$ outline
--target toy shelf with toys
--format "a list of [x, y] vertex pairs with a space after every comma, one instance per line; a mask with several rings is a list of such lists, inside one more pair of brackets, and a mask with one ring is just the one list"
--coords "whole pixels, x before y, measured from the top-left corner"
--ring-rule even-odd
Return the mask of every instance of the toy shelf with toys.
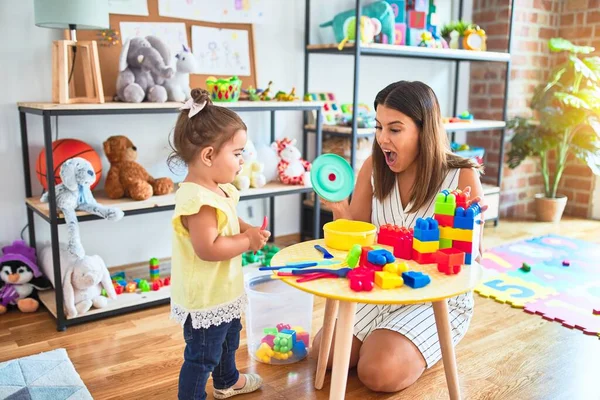
[[[114, 290], [120, 293], [115, 300], [111, 299], [106, 307], [89, 311], [77, 317], [69, 318], [65, 316], [61, 264], [59, 253], [59, 238], [58, 225], [66, 223], [64, 217], [57, 209], [53, 142], [51, 124], [51, 117], [66, 116], [169, 114], [176, 115], [183, 104], [177, 102], [155, 103], [129, 103], [119, 102], [68, 104], [61, 104], [45, 102], [18, 102], [17, 106], [19, 111], [27, 213], [29, 244], [36, 246], [35, 220], [34, 215], [38, 215], [50, 226], [51, 248], [51, 262], [56, 289], [42, 292], [41, 301], [56, 319], [57, 330], [61, 331], [72, 325], [138, 310], [169, 302], [170, 288], [164, 281], [161, 268], [161, 284], [152, 281], [156, 273], [152, 271], [144, 276], [135, 277], [125, 282], [124, 289]], [[315, 112], [319, 121], [322, 121], [321, 115], [323, 103], [318, 102], [270, 100], [272, 101], [244, 101], [220, 102], [219, 106], [227, 107], [237, 112], [266, 112], [270, 114], [270, 142], [275, 142], [275, 114], [279, 111], [292, 111]], [[40, 197], [35, 197], [33, 192], [28, 125], [28, 114], [41, 116], [45, 161], [45, 180], [47, 184], [47, 203], [42, 203]], [[174, 210], [174, 194], [156, 195], [146, 200], [136, 201], [127, 198], [116, 200], [109, 199], [102, 191], [93, 191], [93, 197], [100, 204], [123, 212], [124, 216]], [[241, 200], [265, 198], [271, 199], [269, 212], [270, 230], [274, 232], [273, 222], [275, 218], [274, 197], [311, 192], [311, 187], [271, 182], [260, 188], [250, 188], [241, 191]], [[320, 156], [322, 131], [320, 123], [317, 129], [317, 140], [315, 144], [314, 157]], [[95, 215], [77, 212], [77, 221], [82, 222], [100, 219]], [[313, 234], [315, 238], [319, 237], [319, 215], [315, 215]], [[306, 154], [307, 133], [303, 133], [304, 154]], [[301, 219], [302, 206], [299, 211]]]

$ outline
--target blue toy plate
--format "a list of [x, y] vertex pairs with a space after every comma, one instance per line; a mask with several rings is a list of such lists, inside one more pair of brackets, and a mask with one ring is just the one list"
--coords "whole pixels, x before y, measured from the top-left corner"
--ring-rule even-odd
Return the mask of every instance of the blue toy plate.
[[349, 163], [343, 158], [335, 154], [324, 154], [318, 157], [313, 161], [310, 175], [313, 188], [317, 195], [327, 201], [334, 202], [338, 202], [343, 200], [350, 196], [354, 189], [355, 179], [353, 170]]

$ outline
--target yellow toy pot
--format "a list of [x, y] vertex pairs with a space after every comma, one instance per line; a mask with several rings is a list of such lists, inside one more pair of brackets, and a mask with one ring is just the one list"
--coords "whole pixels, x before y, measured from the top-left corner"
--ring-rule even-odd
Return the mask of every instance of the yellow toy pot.
[[336, 250], [346, 251], [350, 249], [353, 245], [357, 244], [361, 246], [370, 246], [375, 243], [376, 231], [376, 226], [370, 223], [343, 219], [339, 219], [328, 223], [324, 225], [324, 238], [326, 246]]

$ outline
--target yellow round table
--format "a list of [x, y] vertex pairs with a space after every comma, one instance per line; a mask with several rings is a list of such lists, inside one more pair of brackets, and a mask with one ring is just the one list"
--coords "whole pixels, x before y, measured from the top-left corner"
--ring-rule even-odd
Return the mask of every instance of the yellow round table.
[[[322, 389], [337, 313], [336, 350], [333, 361], [330, 399], [343, 399], [345, 395], [356, 307], [357, 303], [397, 305], [432, 302], [447, 382], [451, 399], [460, 399], [460, 394], [454, 349], [452, 342], [446, 299], [473, 290], [482, 278], [482, 269], [479, 264], [465, 265], [459, 274], [448, 276], [437, 271], [437, 264], [421, 265], [413, 261], [407, 261], [411, 270], [424, 272], [430, 276], [431, 282], [423, 288], [413, 289], [406, 285], [396, 289], [381, 289], [376, 286], [371, 292], [355, 292], [351, 290], [347, 279], [320, 279], [296, 284], [297, 277], [280, 278], [286, 283], [298, 289], [327, 299], [315, 383], [317, 389]], [[295, 262], [321, 260], [324, 256], [313, 247], [318, 244], [324, 247], [339, 260], [344, 260], [346, 252], [326, 248], [324, 240], [314, 240], [293, 245], [283, 249], [272, 258], [271, 265], [283, 265]], [[334, 265], [315, 268], [338, 268]]]

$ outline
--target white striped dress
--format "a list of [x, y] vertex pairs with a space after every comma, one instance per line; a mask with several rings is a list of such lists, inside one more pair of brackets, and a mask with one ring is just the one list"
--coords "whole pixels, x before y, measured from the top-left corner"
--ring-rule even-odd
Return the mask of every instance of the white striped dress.
[[[441, 359], [441, 352], [431, 303], [426, 303], [402, 306], [362, 304], [358, 304], [355, 318], [354, 335], [363, 342], [369, 334], [378, 329], [385, 329], [397, 332], [411, 340], [421, 352], [429, 368]], [[392, 224], [410, 228], [414, 227], [417, 218], [433, 217], [435, 198], [414, 213], [407, 214], [402, 207], [398, 185], [396, 184], [388, 197], [381, 201], [373, 198], [371, 219], [373, 224], [378, 227], [385, 224]], [[448, 305], [453, 342], [455, 346], [464, 336], [469, 326], [473, 313], [474, 301], [472, 291], [458, 296], [448, 299]], [[441, 189], [453, 189], [457, 187], [460, 169], [453, 169], [448, 172]], [[405, 209], [411, 208], [409, 203]]]

